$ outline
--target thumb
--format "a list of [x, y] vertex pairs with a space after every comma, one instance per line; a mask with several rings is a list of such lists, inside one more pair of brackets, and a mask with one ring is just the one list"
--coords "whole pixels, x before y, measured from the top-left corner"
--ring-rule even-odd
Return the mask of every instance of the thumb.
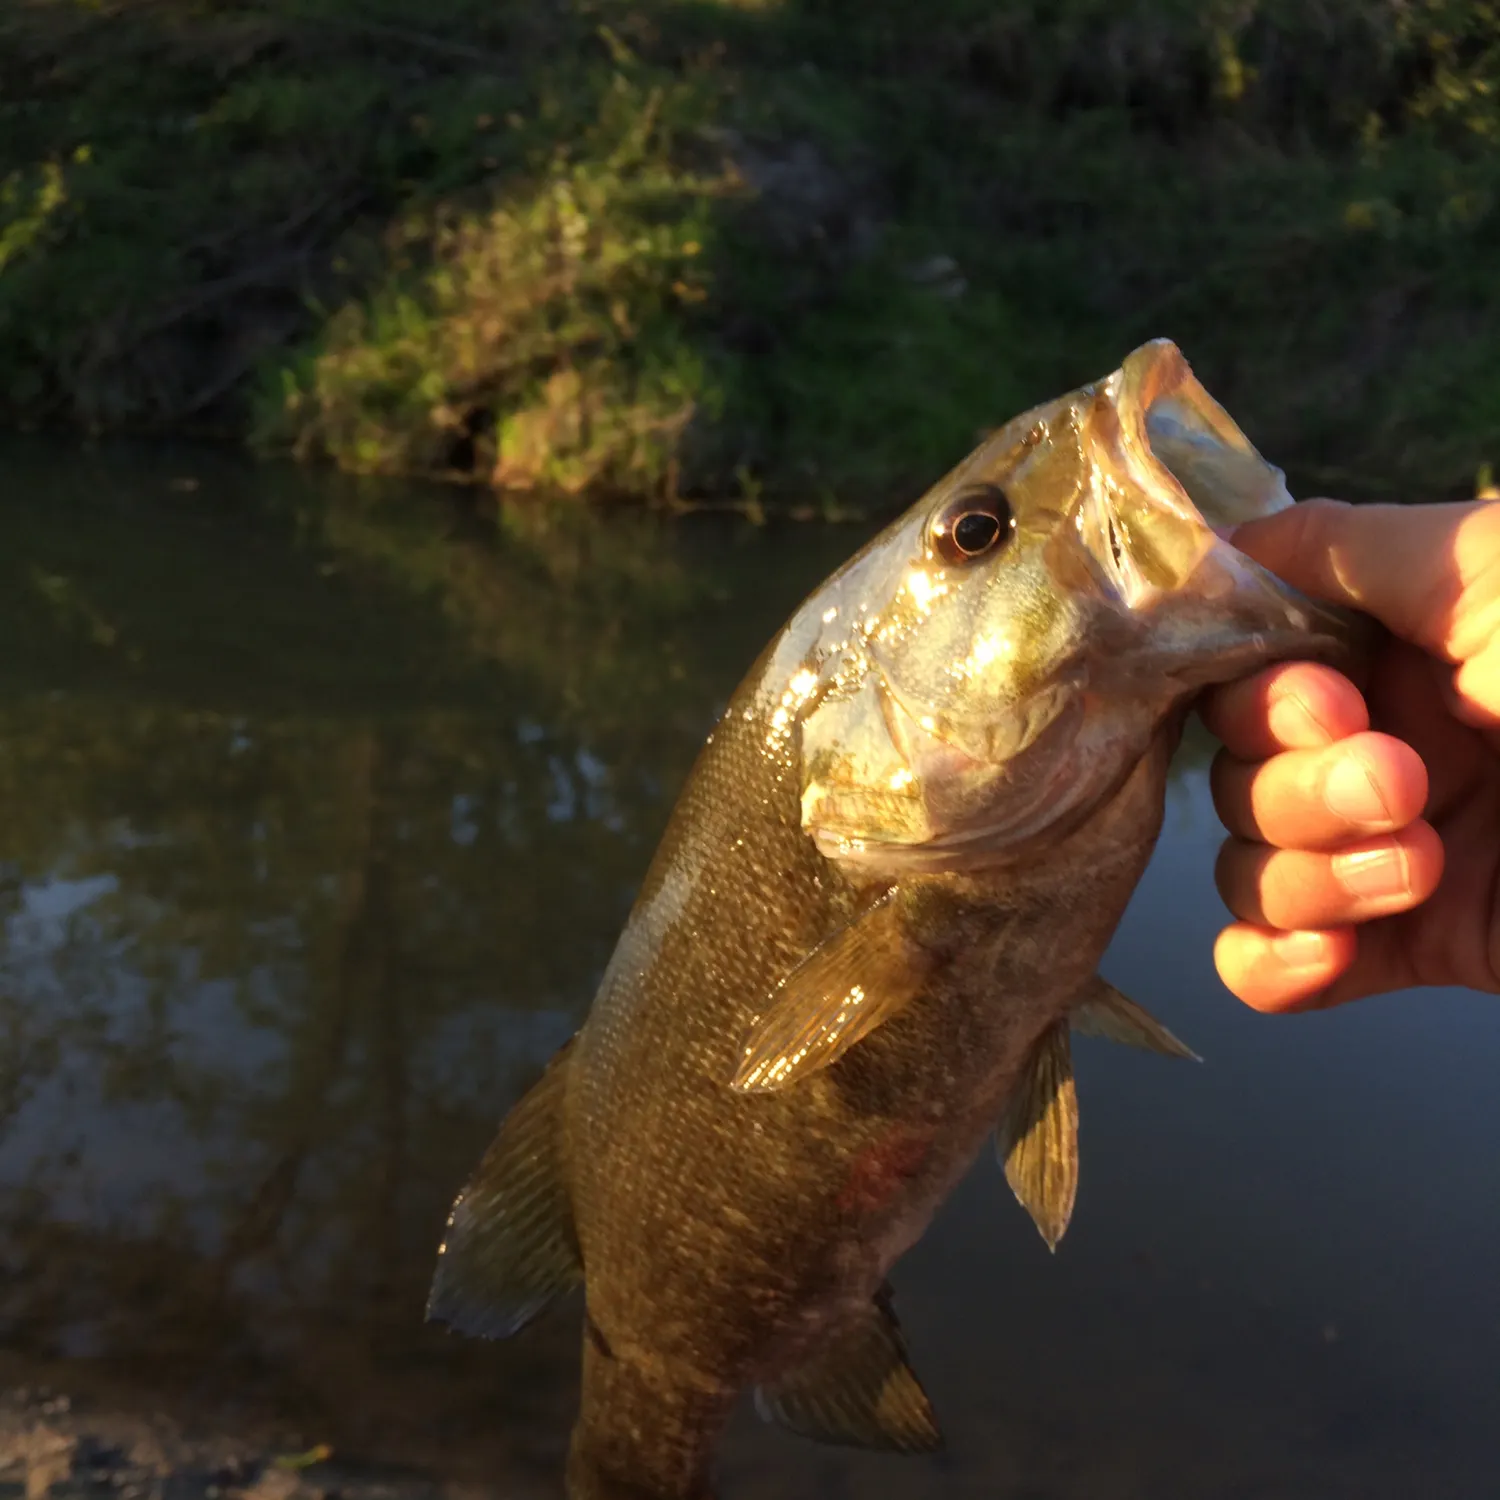
[[[1479, 651], [1500, 622], [1500, 504], [1483, 501], [1416, 505], [1372, 504], [1357, 506], [1329, 499], [1313, 499], [1240, 526], [1233, 535], [1233, 545], [1304, 593], [1371, 614], [1395, 634], [1446, 660], [1459, 661]], [[1483, 597], [1470, 589], [1484, 574]]]

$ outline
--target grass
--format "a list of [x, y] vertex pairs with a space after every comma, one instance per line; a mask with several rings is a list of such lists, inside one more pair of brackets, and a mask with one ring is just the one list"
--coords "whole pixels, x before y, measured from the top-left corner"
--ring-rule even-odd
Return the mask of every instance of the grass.
[[358, 471], [433, 475], [517, 492], [818, 507], [883, 507], [961, 456], [982, 430], [1030, 403], [1103, 373], [1142, 338], [1169, 335], [1298, 487], [1362, 496], [1471, 494], [1481, 467], [1500, 460], [1500, 285], [1490, 270], [1500, 210], [1500, 5], [1462, 0], [724, 0], [15, 0], [0, 23], [0, 419], [91, 430], [210, 431]]

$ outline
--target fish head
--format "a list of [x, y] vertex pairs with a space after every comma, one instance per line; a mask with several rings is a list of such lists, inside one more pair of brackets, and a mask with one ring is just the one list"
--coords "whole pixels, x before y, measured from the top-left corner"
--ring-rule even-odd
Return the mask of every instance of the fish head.
[[1367, 621], [1299, 594], [1230, 544], [1234, 526], [1293, 504], [1280, 471], [1266, 462], [1197, 380], [1175, 345], [1160, 339], [1138, 349], [1108, 378], [1026, 413], [998, 431], [828, 582], [807, 607], [818, 612], [818, 644], [791, 697], [799, 711], [803, 825], [829, 856], [897, 870], [956, 868], [1002, 860], [1079, 822], [1122, 783], [1157, 736], [1180, 727], [1180, 708], [1199, 690], [1283, 658], [1346, 660], [1356, 652]]

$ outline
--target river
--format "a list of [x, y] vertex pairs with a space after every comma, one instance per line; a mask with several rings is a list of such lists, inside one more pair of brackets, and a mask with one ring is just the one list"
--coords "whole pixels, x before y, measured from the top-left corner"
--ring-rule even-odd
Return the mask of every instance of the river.
[[[445, 494], [247, 463], [211, 450], [12, 441], [0, 460], [0, 1384], [66, 1390], [100, 1408], [151, 1408], [202, 1423], [273, 1421], [338, 1457], [512, 1500], [555, 1495], [575, 1390], [577, 1306], [569, 1303], [508, 1345], [475, 1344], [422, 1325], [424, 1294], [447, 1206], [509, 1105], [581, 1017], [691, 758], [739, 675], [787, 612], [864, 534], [860, 527], [514, 513], [500, 525], [464, 518]], [[1081, 1189], [1073, 1227], [1054, 1258], [985, 1158], [893, 1277], [913, 1356], [950, 1440], [941, 1458], [897, 1459], [816, 1447], [741, 1417], [723, 1451], [724, 1500], [1407, 1500], [1500, 1494], [1500, 1101], [1500, 1008], [1464, 992], [1405, 993], [1302, 1019], [1262, 1019], [1232, 1001], [1212, 971], [1214, 823], [1201, 744], [1181, 759], [1157, 855], [1103, 967], [1206, 1057], [1201, 1066], [1080, 1042]]]

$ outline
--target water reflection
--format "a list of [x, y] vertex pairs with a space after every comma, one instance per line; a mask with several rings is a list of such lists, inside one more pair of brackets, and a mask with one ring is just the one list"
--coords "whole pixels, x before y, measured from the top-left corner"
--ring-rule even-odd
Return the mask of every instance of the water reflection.
[[[293, 1418], [312, 1439], [490, 1484], [504, 1496], [552, 1495], [574, 1390], [572, 1310], [497, 1348], [425, 1330], [419, 1315], [445, 1205], [510, 1101], [583, 1012], [674, 794], [713, 714], [770, 629], [856, 540], [852, 533], [517, 517], [497, 532], [392, 490], [243, 468], [208, 455], [60, 455], [14, 447], [0, 535], [0, 1374], [37, 1372], [123, 1400], [235, 1401]], [[1162, 846], [1106, 968], [1209, 1057], [1202, 1069], [1081, 1046], [1084, 1178], [1074, 1229], [1053, 1261], [986, 1162], [896, 1277], [915, 1357], [951, 1436], [946, 1458], [911, 1463], [822, 1450], [744, 1422], [726, 1450], [726, 1494], [733, 1497], [1173, 1497], [1482, 1495], [1493, 1469], [1500, 1292], [1488, 1267], [1500, 1228], [1488, 1140], [1500, 1033], [1490, 1005], [1457, 995], [1395, 998], [1299, 1023], [1265, 1023], [1222, 999], [1207, 956], [1218, 913], [1207, 881], [1213, 837], [1201, 768], [1179, 777]]]

